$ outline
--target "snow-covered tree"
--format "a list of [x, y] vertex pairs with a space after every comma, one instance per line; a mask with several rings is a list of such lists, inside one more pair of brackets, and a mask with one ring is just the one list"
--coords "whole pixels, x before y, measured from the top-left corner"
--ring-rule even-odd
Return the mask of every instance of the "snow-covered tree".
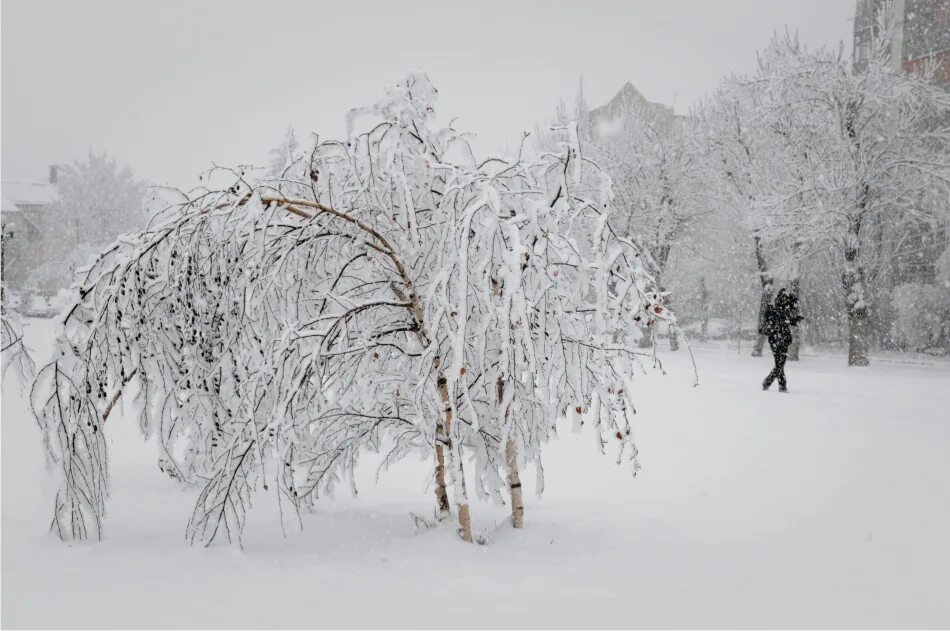
[[[758, 116], [761, 106], [761, 96], [754, 91], [746, 88], [741, 77], [730, 77], [723, 81], [711, 97], [691, 114], [699, 148], [701, 177], [718, 206], [726, 210], [726, 214], [748, 234], [761, 289], [758, 313], [758, 329], [762, 325], [766, 308], [771, 301], [775, 290], [773, 269], [769, 261], [768, 243], [763, 240], [762, 229], [757, 220], [757, 203], [767, 189], [768, 179], [762, 171], [775, 153], [762, 129]], [[752, 351], [753, 356], [761, 356], [766, 338], [759, 334]]]
[[75, 270], [84, 265], [100, 250], [120, 235], [130, 231], [143, 229], [148, 219], [145, 201], [146, 186], [137, 179], [129, 167], [120, 167], [116, 160], [105, 153], [90, 152], [87, 160], [60, 167], [56, 185], [59, 195], [55, 201], [47, 205], [35, 219], [45, 249], [52, 253], [47, 260], [30, 271], [30, 285], [54, 290], [71, 285]]
[[[933, 219], [944, 207], [950, 172], [950, 128], [939, 122], [950, 106], [950, 96], [929, 82], [927, 76], [896, 74], [888, 66], [890, 22], [883, 12], [868, 63], [856, 70], [840, 51], [807, 49], [792, 35], [776, 36], [760, 57], [756, 76], [727, 80], [706, 116], [711, 127], [720, 129], [712, 145], [722, 163], [721, 172], [735, 187], [738, 196], [748, 201], [741, 215], [757, 240], [757, 256], [765, 246], [791, 253], [787, 264], [796, 283], [801, 261], [830, 246], [840, 254], [841, 278], [849, 329], [849, 365], [867, 365], [871, 335], [866, 265], [879, 248], [884, 225], [895, 235], [907, 222]], [[759, 270], [766, 288], [772, 279], [762, 256]]]
[[284, 173], [290, 167], [303, 157], [300, 149], [300, 145], [293, 127], [288, 127], [284, 138], [280, 144], [270, 151], [270, 161], [267, 168], [267, 175], [272, 178], [280, 178]]
[[923, 76], [892, 73], [888, 63], [891, 21], [882, 11], [878, 32], [871, 43], [872, 53], [865, 67], [857, 72], [841, 54], [825, 50], [809, 51], [791, 37], [776, 39], [768, 51], [758, 80], [767, 97], [769, 132], [780, 140], [781, 169], [773, 172], [772, 193], [763, 199], [759, 215], [767, 231], [776, 236], [793, 235], [797, 242], [814, 245], [834, 244], [843, 257], [842, 283], [849, 322], [849, 365], [867, 365], [871, 337], [866, 270], [867, 254], [873, 250], [877, 226], [906, 224], [909, 220], [934, 219], [944, 206], [950, 174], [950, 127], [937, 122], [950, 108], [950, 96]]
[[99, 248], [109, 243], [119, 235], [143, 227], [147, 218], [143, 203], [145, 188], [128, 167], [121, 167], [115, 159], [104, 153], [90, 151], [86, 161], [64, 166], [60, 169], [57, 184], [61, 196], [58, 203], [67, 222], [66, 232], [81, 244], [86, 244]]
[[156, 435], [163, 450], [162, 467], [175, 479], [202, 487], [187, 531], [191, 541], [208, 543], [220, 537], [239, 541], [252, 492], [272, 485], [288, 524], [320, 495], [349, 480], [362, 450], [386, 448], [384, 466], [419, 449], [433, 455], [437, 518], [450, 515], [450, 485], [462, 538], [473, 540], [464, 461], [472, 457], [477, 492], [501, 500], [505, 488], [512, 495], [514, 524], [521, 525], [519, 467], [538, 458], [560, 415], [591, 421], [603, 446], [611, 437], [637, 470], [630, 418], [637, 323], [649, 327], [656, 318], [671, 319], [634, 245], [611, 229], [609, 178], [580, 155], [572, 126], [559, 152], [476, 162], [463, 134], [434, 123], [435, 88], [418, 72], [390, 89], [378, 104], [352, 112], [349, 126], [366, 125], [345, 140], [316, 142], [305, 157], [288, 163], [280, 175], [254, 181], [238, 169], [226, 190], [200, 190], [153, 218], [146, 230], [124, 237], [102, 253], [77, 285], [80, 300], [66, 316], [55, 359], [40, 371], [31, 396], [51, 455], [63, 471], [53, 528], [66, 540], [100, 533], [108, 483], [103, 427], [128, 383], [138, 382], [136, 408], [143, 432]]
[[[694, 153], [687, 120], [673, 116], [672, 112], [648, 102], [628, 83], [607, 106], [591, 112], [585, 98], [581, 81], [572, 116], [562, 102], [557, 108], [556, 125], [563, 126], [569, 120], [577, 120], [580, 156], [594, 162], [610, 177], [614, 196], [610, 221], [623, 237], [636, 244], [643, 255], [646, 268], [661, 289], [668, 289], [666, 277], [672, 252], [688, 247], [692, 229], [705, 211], [702, 183], [694, 164]], [[549, 147], [558, 140], [548, 134], [540, 142], [541, 147]], [[671, 349], [678, 349], [675, 326], [671, 331]]]
[[623, 129], [610, 134], [592, 138], [587, 151], [610, 174], [617, 199], [614, 210], [618, 224], [649, 252], [654, 272], [660, 280], [667, 268], [672, 250], [688, 238], [691, 225], [703, 211], [701, 180], [698, 178], [685, 121], [675, 120], [666, 126], [653, 117], [641, 118], [625, 119]]

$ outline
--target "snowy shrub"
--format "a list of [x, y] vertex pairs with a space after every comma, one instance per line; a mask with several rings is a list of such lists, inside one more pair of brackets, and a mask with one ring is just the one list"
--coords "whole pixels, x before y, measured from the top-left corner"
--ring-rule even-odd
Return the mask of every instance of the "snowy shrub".
[[950, 287], [910, 283], [896, 287], [894, 298], [894, 304], [897, 315], [895, 325], [897, 339], [901, 340], [907, 350], [919, 352], [928, 348], [941, 346], [947, 351], [948, 338], [946, 329], [950, 326]]
[[108, 488], [107, 451], [102, 429], [127, 383], [139, 382], [135, 406], [143, 433], [159, 439], [163, 469], [176, 479], [201, 489], [187, 531], [190, 541], [239, 540], [253, 491], [273, 486], [285, 521], [299, 523], [299, 512], [343, 483], [353, 484], [353, 470], [363, 449], [386, 449], [385, 465], [420, 450], [433, 456], [437, 519], [450, 516], [449, 487], [463, 539], [472, 540], [464, 461], [474, 463], [475, 492], [502, 502], [504, 489], [511, 494], [514, 525], [521, 523], [519, 467], [538, 460], [560, 417], [593, 427], [602, 450], [611, 441], [636, 472], [630, 379], [640, 358], [638, 324], [648, 327], [658, 318], [673, 321], [632, 243], [616, 234], [606, 219], [611, 201], [609, 177], [579, 155], [574, 127], [565, 128], [559, 151], [526, 158], [476, 160], [462, 133], [434, 125], [435, 88], [418, 72], [393, 87], [377, 105], [353, 111], [347, 123], [366, 125], [346, 139], [316, 142], [304, 153], [288, 142], [284, 159], [256, 181], [250, 169], [233, 170], [228, 188], [197, 190], [153, 219], [147, 230], [122, 238], [97, 259], [79, 283], [80, 301], [67, 313], [54, 360], [37, 375], [32, 397], [50, 455], [63, 472], [55, 506], [54, 529], [64, 539], [100, 536]]

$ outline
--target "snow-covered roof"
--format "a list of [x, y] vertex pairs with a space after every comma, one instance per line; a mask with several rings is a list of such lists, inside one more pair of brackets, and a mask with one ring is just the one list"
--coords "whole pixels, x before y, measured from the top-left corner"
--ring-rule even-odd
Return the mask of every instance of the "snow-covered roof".
[[0, 196], [0, 202], [3, 202], [0, 205], [0, 212], [8, 213], [9, 212], [16, 212], [19, 210], [15, 203], [11, 200], [4, 194]]
[[25, 213], [4, 195], [2, 195], [2, 207], [0, 207], [0, 223], [2, 223], [6, 232], [7, 227], [14, 226], [21, 227], [25, 224], [32, 227], [35, 231], [37, 229], [36, 222], [29, 216], [35, 213]]
[[648, 117], [669, 126], [676, 117], [672, 107], [647, 100], [634, 86], [631, 82], [627, 82], [615, 96], [607, 103], [590, 111], [589, 118], [595, 130], [602, 135], [611, 135], [622, 129], [625, 119]]
[[3, 210], [7, 211], [7, 204], [12, 203], [17, 206], [24, 205], [46, 205], [58, 199], [59, 195], [56, 186], [48, 183], [29, 183], [4, 181], [0, 183], [3, 200]]

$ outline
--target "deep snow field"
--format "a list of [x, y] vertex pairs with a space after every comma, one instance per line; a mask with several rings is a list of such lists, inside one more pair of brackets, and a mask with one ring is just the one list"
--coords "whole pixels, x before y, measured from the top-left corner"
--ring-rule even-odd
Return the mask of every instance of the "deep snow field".
[[[639, 377], [637, 435], [643, 469], [635, 480], [629, 469], [595, 453], [591, 434], [566, 431], [545, 455], [546, 490], [541, 500], [534, 494], [534, 473], [526, 471], [526, 529], [515, 532], [505, 524], [506, 508], [474, 503], [473, 518], [487, 545], [465, 545], [450, 526], [416, 533], [409, 512], [431, 515], [430, 459], [404, 461], [375, 479], [377, 458], [369, 454], [362, 469], [358, 499], [345, 491], [305, 517], [304, 531], [281, 537], [274, 491], [257, 494], [242, 551], [235, 547], [191, 548], [183, 539], [194, 496], [158, 471], [153, 446], [144, 443], [130, 419], [113, 416], [105, 429], [110, 439], [113, 485], [104, 541], [65, 545], [47, 533], [55, 481], [46, 473], [39, 433], [12, 373], [4, 381], [2, 407], [2, 627], [551, 627], [950, 627], [950, 363], [875, 362], [870, 368], [848, 369], [843, 356], [808, 356], [788, 366], [791, 393], [762, 392], [759, 384], [770, 368], [770, 359], [752, 359], [744, 349], [696, 348], [702, 385], [694, 389], [688, 353], [661, 351], [667, 374]], [[28, 320], [27, 341], [40, 361], [51, 345], [52, 321]]]

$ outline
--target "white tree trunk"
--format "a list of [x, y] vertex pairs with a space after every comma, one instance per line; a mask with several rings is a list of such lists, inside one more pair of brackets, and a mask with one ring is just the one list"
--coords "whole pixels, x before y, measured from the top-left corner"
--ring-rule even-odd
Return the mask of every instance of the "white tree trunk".
[[[506, 456], [507, 478], [511, 500], [512, 524], [514, 528], [522, 528], [524, 510], [521, 479], [518, 468], [518, 452], [517, 445], [512, 435], [509, 435], [506, 445]], [[503, 377], [499, 377], [496, 383], [497, 401], [499, 405], [503, 404], [505, 391], [505, 381]], [[511, 409], [502, 410], [502, 418], [506, 419]]]
[[522, 491], [522, 486], [517, 464], [518, 451], [514, 440], [509, 437], [506, 447], [506, 457], [508, 472], [507, 479], [509, 487], [511, 499], [512, 517], [512, 524], [514, 528], [522, 528], [524, 511]]
[[[451, 437], [453, 414], [449, 396], [446, 378], [441, 373], [438, 377], [438, 390], [443, 406], [443, 429], [447, 446], [448, 464], [452, 470], [453, 482], [459, 522], [459, 533], [462, 539], [471, 543], [473, 539], [471, 525], [470, 510], [464, 476], [464, 469], [460, 451]], [[439, 447], [437, 447], [437, 500], [441, 509], [443, 498], [447, 506], [448, 501], [445, 486], [445, 451], [444, 449], [442, 462], [438, 462], [439, 454]], [[439, 478], [441, 467], [441, 481]]]
[[450, 508], [447, 491], [445, 472], [445, 457], [443, 444], [440, 441], [446, 440], [442, 423], [437, 426], [436, 433], [436, 437], [437, 443], [435, 449], [436, 460], [435, 477], [436, 485], [435, 489], [436, 499], [436, 513], [438, 521], [443, 521], [449, 518], [450, 514]]

